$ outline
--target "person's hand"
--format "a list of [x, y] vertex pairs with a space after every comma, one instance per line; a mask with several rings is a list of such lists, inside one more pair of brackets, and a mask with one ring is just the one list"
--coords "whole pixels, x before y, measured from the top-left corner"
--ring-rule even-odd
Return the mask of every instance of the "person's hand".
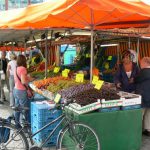
[[116, 86], [117, 88], [121, 88], [121, 83], [117, 83]]
[[36, 79], [32, 77], [31, 77], [29, 73], [27, 76], [28, 82], [31, 82]]

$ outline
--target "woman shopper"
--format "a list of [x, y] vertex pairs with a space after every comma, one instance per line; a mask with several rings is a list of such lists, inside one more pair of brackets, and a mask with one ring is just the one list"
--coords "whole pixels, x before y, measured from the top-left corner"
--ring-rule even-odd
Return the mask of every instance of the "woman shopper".
[[140, 64], [141, 70], [139, 74], [135, 79], [136, 86], [136, 90], [135, 92], [136, 94], [140, 94], [142, 96], [142, 100], [143, 116], [143, 130], [145, 131], [142, 133], [148, 136], [150, 136], [150, 57], [144, 57], [143, 59], [142, 57]]
[[137, 64], [132, 62], [132, 53], [131, 55], [130, 51], [127, 50], [122, 53], [122, 62], [123, 63], [119, 64], [117, 71], [114, 76], [114, 82], [116, 86], [116, 88], [118, 88], [120, 90], [127, 92], [134, 92], [135, 90], [135, 85], [134, 80], [138, 73], [139, 73], [139, 69], [137, 65], [135, 65]]
[[14, 85], [15, 87], [14, 79], [14, 75], [16, 68], [17, 65], [16, 60], [16, 55], [12, 53], [11, 55], [10, 53], [10, 57], [11, 61], [8, 63], [7, 68], [7, 75], [9, 79], [9, 83], [10, 93], [10, 107], [13, 107], [15, 104], [13, 93]]
[[[26, 59], [24, 55], [19, 55], [17, 58], [17, 65], [16, 70], [14, 75], [15, 85], [14, 91], [15, 105], [17, 107], [28, 107], [29, 105], [29, 103], [28, 99], [26, 86], [28, 86], [28, 83], [32, 80], [28, 77], [27, 72], [27, 68]], [[15, 121], [17, 126], [19, 127], [20, 117], [20, 112], [15, 112]], [[25, 112], [25, 116], [27, 120], [29, 116], [28, 112]]]

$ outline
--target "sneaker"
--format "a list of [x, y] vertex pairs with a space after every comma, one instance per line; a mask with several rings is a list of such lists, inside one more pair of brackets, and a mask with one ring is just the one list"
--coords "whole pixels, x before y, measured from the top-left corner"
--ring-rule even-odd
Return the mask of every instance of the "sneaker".
[[3, 100], [3, 101], [7, 101], [5, 97]]
[[146, 136], [150, 136], [150, 132], [146, 130], [141, 133]]

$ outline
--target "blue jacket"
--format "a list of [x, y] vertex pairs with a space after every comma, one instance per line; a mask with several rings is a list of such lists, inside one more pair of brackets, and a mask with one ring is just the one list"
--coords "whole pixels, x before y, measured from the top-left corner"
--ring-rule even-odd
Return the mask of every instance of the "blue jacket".
[[[121, 83], [121, 88], [120, 90], [127, 92], [131, 92], [135, 91], [135, 86], [136, 88], [134, 81], [133, 83], [129, 83], [129, 78], [128, 78], [124, 68], [123, 65], [124, 64], [120, 64], [117, 71], [114, 76], [114, 83], [117, 84], [117, 83]], [[133, 78], [133, 79], [138, 75], [139, 71], [139, 70], [138, 66], [134, 63], [133, 62], [133, 66], [132, 70], [130, 79], [131, 78]]]
[[145, 107], [150, 108], [150, 68], [144, 68], [146, 69], [142, 69], [139, 74], [135, 79], [136, 86], [136, 90], [135, 92], [136, 94], [140, 94], [142, 97], [142, 106]]

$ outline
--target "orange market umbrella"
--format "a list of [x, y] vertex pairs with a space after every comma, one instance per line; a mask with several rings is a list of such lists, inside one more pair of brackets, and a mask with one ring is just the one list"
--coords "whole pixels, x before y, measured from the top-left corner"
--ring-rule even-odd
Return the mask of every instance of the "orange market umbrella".
[[[91, 30], [91, 58], [93, 58], [93, 32], [96, 29], [109, 28], [120, 27], [125, 28], [123, 27], [145, 26], [149, 26], [150, 14], [150, 6], [139, 0], [82, 0], [50, 0], [50, 1], [36, 5], [32, 5], [24, 9], [16, 11], [16, 16], [14, 15], [11, 19], [5, 20], [1, 19], [1, 13], [0, 15], [0, 19], [2, 23], [0, 23], [0, 27], [4, 27], [27, 28], [44, 28], [49, 27], [47, 28], [57, 27], [62, 28], [60, 27], [75, 28], [86, 28]], [[91, 59], [91, 79], [92, 77], [93, 59]], [[5, 14], [6, 19], [8, 14]]]

